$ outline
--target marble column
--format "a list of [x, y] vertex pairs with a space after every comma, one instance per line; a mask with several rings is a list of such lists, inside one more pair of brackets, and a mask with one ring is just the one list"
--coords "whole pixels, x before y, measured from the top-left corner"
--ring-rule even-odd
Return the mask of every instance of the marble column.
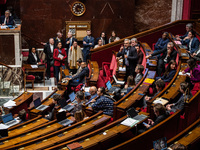
[[171, 22], [178, 20], [182, 20], [182, 16], [183, 6], [183, 0], [172, 0], [172, 5], [171, 18]]

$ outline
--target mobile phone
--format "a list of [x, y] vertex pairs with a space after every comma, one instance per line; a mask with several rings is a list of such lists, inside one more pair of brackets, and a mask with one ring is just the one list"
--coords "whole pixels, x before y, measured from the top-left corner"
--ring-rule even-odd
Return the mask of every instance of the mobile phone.
[[143, 122], [144, 125], [149, 125], [147, 123]]
[[144, 96], [144, 94], [142, 93], [138, 93], [138, 95]]

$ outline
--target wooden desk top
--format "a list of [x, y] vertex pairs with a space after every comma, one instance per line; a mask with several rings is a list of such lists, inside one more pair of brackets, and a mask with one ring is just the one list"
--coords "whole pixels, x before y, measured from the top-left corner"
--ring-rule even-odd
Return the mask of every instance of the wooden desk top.
[[16, 102], [16, 106], [15, 106], [11, 108], [4, 108], [6, 112], [8, 112], [6, 111], [10, 112], [19, 106], [24, 103], [28, 100], [30, 100], [31, 97], [33, 97], [33, 93], [25, 92], [23, 93], [18, 97], [15, 99], [13, 100]]
[[[18, 106], [28, 99], [32, 97], [33, 95], [33, 93], [25, 92], [23, 93], [18, 97], [13, 101], [15, 101], [17, 106]], [[15, 105], [15, 107], [16, 107], [16, 106]]]
[[[185, 81], [186, 77], [187, 76], [182, 75], [178, 75], [176, 79], [169, 89], [168, 89], [162, 97], [168, 99], [168, 100], [173, 99], [179, 94], [179, 91], [180, 83]], [[181, 71], [185, 70], [187, 66], [186, 63], [182, 63], [184, 64], [181, 64], [181, 67], [180, 71]]]
[[[118, 105], [117, 104], [117, 108], [124, 109], [124, 110], [128, 108], [133, 104], [134, 104], [136, 100], [139, 100], [144, 96], [140, 95], [139, 94], [139, 93], [144, 94], [145, 94], [145, 93], [149, 87], [151, 85], [142, 83], [136, 91], [132, 93], [132, 95], [125, 99], [123, 102]], [[153, 78], [151, 79], [155, 78], [155, 73], [156, 75], [155, 71], [148, 71], [146, 79], [147, 78]], [[145, 79], [144, 80], [145, 82]]]
[[[42, 105], [46, 105], [49, 106], [53, 104], [53, 99], [52, 98], [48, 98], [47, 100], [42, 103]], [[35, 109], [30, 110], [30, 113], [40, 114], [39, 113], [43, 111], [33, 108]]]
[[[111, 117], [103, 114], [104, 115], [96, 116], [96, 119], [91, 120], [87, 122], [83, 122], [83, 123], [69, 130], [64, 130], [60, 133], [55, 135], [48, 138], [46, 138], [40, 143], [35, 143], [25, 147], [24, 148], [28, 150], [29, 149], [35, 149], [35, 148], [39, 149], [44, 149], [51, 146], [52, 145], [56, 143], [59, 143], [64, 142], [71, 139], [72, 138], [76, 136], [78, 136], [84, 133], [91, 131], [91, 129], [94, 129], [96, 125], [93, 124], [94, 122], [99, 120], [100, 122], [98, 123], [101, 124], [104, 122], [108, 121]], [[105, 119], [106, 120], [102, 120], [102, 118], [106, 117], [105, 118]], [[68, 128], [70, 128], [69, 126]]]
[[[136, 126], [130, 127], [123, 125], [119, 124], [128, 116], [125, 116], [121, 118], [117, 121], [116, 122], [114, 126], [110, 125], [110, 127], [109, 125], [107, 129], [106, 127], [101, 129], [100, 129], [94, 133], [91, 133], [91, 136], [85, 137], [84, 140], [78, 140], [80, 145], [84, 148], [83, 149], [91, 148], [91, 147], [100, 143], [103, 143], [105, 141], [109, 141], [110, 139], [123, 134], [124, 133], [125, 133], [132, 128], [133, 128]], [[141, 121], [137, 124], [139, 124], [146, 120], [146, 119]], [[143, 114], [142, 112], [139, 114]]]
[[25, 70], [25, 71], [29, 71], [32, 72], [30, 71], [37, 72], [43, 72], [47, 69], [44, 67], [33, 68], [32, 69], [31, 64], [23, 64], [23, 66]]
[[[33, 122], [26, 125], [24, 125], [21, 127], [15, 129], [8, 132], [9, 138], [12, 137], [16, 136], [32, 129], [36, 127], [46, 123], [49, 122], [47, 119], [41, 118]], [[0, 141], [4, 139], [5, 138], [1, 139], [0, 140]]]
[[[62, 96], [63, 95], [65, 91], [63, 90], [59, 90], [57, 91], [53, 91], [52, 94], [51, 94], [44, 99], [42, 100], [41, 101], [42, 104], [50, 98], [51, 99], [50, 97], [55, 93], [60, 94]], [[30, 110], [34, 108], [34, 104], [35, 103], [31, 102], [29, 108], [28, 109]]]
[[34, 139], [45, 134], [50, 133], [59, 129], [59, 128], [63, 127], [63, 126], [57, 123], [54, 123], [54, 124], [44, 127], [41, 129], [37, 130], [33, 132], [28, 133], [24, 135], [11, 139], [3, 142], [5, 144], [0, 145], [0, 149], [3, 148], [8, 148], [10, 146], [18, 144], [18, 143], [25, 142], [29, 140]]
[[17, 28], [13, 29], [8, 28], [6, 29], [1, 29], [0, 27], [0, 34], [3, 33], [17, 33], [21, 32], [21, 25], [18, 25]]
[[197, 127], [193, 130], [190, 132], [189, 132], [187, 136], [185, 136], [178, 141], [178, 143], [182, 144], [186, 146], [190, 145], [190, 144], [200, 138], [200, 126]]

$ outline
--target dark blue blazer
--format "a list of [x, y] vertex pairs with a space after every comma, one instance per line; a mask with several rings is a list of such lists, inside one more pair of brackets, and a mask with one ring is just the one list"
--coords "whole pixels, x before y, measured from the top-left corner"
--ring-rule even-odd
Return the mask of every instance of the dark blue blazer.
[[176, 69], [172, 70], [171, 70], [168, 75], [163, 75], [161, 78], [162, 80], [166, 82], [170, 82], [174, 76], [176, 72]]
[[[94, 47], [94, 37], [91, 36], [89, 39], [88, 36], [84, 37], [83, 40], [84, 42], [85, 40], [86, 44], [83, 44], [83, 51], [89, 51], [90, 49], [90, 48]], [[91, 43], [92, 43], [92, 45], [88, 44]]]
[[188, 36], [188, 32], [186, 32], [186, 34], [182, 36], [180, 36], [180, 39], [183, 39]]
[[169, 39], [167, 39], [159, 38], [155, 46], [155, 50], [160, 50], [167, 46], [167, 44], [169, 41]]
[[[195, 37], [194, 37], [191, 44], [191, 51], [189, 52], [193, 53], [197, 50], [199, 49], [199, 40]], [[184, 45], [188, 45], [187, 46], [189, 50], [189, 46], [190, 40], [188, 39], [184, 40], [182, 40], [182, 44]]]
[[[67, 38], [66, 41], [65, 45], [67, 49], [67, 52], [69, 50], [70, 46], [72, 46], [74, 41], [77, 41], [77, 39], [73, 37], [72, 38], [72, 43], [67, 44], [67, 41], [71, 40], [69, 39], [71, 38]], [[68, 53], [67, 54], [68, 56]]]
[[85, 67], [79, 74], [73, 77], [72, 76], [72, 80], [74, 80], [78, 79], [79, 81], [79, 83], [84, 83], [85, 81], [85, 77], [88, 77], [89, 75], [89, 71], [88, 67]]
[[[6, 25], [14, 25], [13, 17], [11, 16], [9, 16], [9, 22], [7, 23], [6, 21]], [[1, 16], [0, 19], [0, 24], [3, 24], [5, 19], [5, 16]]]

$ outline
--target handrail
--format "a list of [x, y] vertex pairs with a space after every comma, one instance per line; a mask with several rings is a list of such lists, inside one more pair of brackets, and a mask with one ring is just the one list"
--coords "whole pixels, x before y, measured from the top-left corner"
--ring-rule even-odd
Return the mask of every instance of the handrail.
[[40, 42], [29, 36], [23, 33], [21, 35], [26, 37], [39, 44], [42, 45], [41, 42]]
[[190, 22], [190, 23], [192, 22], [193, 23], [199, 20], [194, 20], [194, 19], [192, 20], [179, 20], [169, 23], [162, 25], [159, 26], [152, 29], [151, 29], [138, 33], [135, 34], [124, 38], [119, 40], [120, 41], [113, 42], [102, 46], [94, 49], [90, 50], [91, 53], [95, 53], [111, 47], [116, 46], [123, 43], [124, 39], [130, 39], [134, 37], [137, 38], [141, 37], [145, 35], [147, 35], [153, 32], [155, 32], [161, 30], [165, 28], [171, 27], [175, 25], [177, 25], [177, 23], [185, 23]]
[[[1, 62], [0, 61], [0, 65], [2, 65], [8, 68], [13, 69], [13, 68]], [[23, 79], [25, 82], [25, 73], [23, 69], [21, 67], [21, 69], [23, 73]], [[26, 92], [25, 83], [24, 81], [24, 92]]]

